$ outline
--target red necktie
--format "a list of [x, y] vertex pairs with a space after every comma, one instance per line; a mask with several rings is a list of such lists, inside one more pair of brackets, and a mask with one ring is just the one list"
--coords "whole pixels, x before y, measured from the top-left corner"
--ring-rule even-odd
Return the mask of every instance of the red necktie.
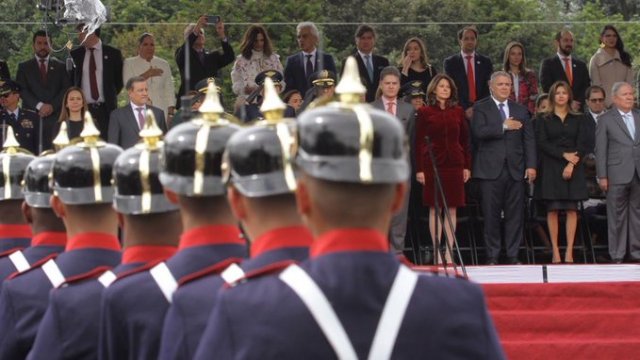
[[476, 90], [475, 82], [475, 78], [472, 61], [473, 57], [473, 56], [468, 55], [466, 56], [465, 56], [467, 60], [467, 80], [469, 88], [469, 99], [471, 102], [475, 102], [477, 97]]
[[388, 102], [387, 107], [387, 112], [395, 116], [395, 102]]
[[138, 113], [138, 118], [139, 128], [142, 130], [144, 127], [145, 122], [145, 118], [143, 113], [144, 107], [137, 107], [136, 109]]
[[573, 80], [572, 71], [571, 62], [569, 57], [564, 57], [565, 66], [565, 70], [568, 81], [570, 86], [574, 85], [573, 84]]
[[97, 69], [94, 53], [95, 48], [89, 48], [90, 52], [89, 66], [90, 84], [90, 88], [91, 98], [96, 102], [99, 98], [99, 92], [97, 83], [97, 79], [96, 75]]
[[45, 61], [47, 61], [44, 59], [39, 59], [40, 64], [39, 67], [40, 74], [41, 78], [41, 82], [44, 84], [46, 84], [47, 80], [47, 73]]

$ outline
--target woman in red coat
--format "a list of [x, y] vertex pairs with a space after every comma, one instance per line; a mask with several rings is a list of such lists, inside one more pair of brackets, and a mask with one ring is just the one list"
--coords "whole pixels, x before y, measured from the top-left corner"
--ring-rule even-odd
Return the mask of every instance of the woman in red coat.
[[[416, 150], [417, 181], [424, 185], [423, 202], [430, 208], [429, 215], [429, 228], [432, 239], [440, 238], [442, 226], [439, 220], [436, 228], [436, 212], [441, 218], [443, 201], [438, 194], [438, 210], [434, 200], [435, 182], [433, 174], [433, 168], [429, 152], [433, 151], [434, 156], [448, 206], [448, 211], [453, 224], [453, 229], [444, 221], [445, 233], [450, 245], [452, 245], [456, 222], [456, 208], [465, 205], [464, 183], [470, 179], [471, 158], [469, 146], [469, 131], [462, 107], [458, 105], [457, 90], [453, 80], [445, 74], [437, 74], [429, 85], [427, 91], [427, 105], [418, 110], [418, 115], [416, 129]], [[452, 262], [451, 254], [447, 251], [444, 258], [448, 262]], [[431, 146], [427, 146], [425, 135], [431, 139]], [[436, 254], [435, 258], [436, 264], [440, 260]]]

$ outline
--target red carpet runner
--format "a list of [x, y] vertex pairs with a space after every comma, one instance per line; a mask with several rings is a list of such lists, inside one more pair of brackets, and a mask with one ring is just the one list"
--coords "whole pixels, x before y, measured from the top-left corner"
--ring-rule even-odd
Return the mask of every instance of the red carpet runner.
[[489, 308], [500, 336], [505, 351], [509, 359], [515, 360], [524, 359], [564, 360], [591, 359], [640, 359], [640, 282], [611, 282], [606, 283], [506, 284], [483, 284]]

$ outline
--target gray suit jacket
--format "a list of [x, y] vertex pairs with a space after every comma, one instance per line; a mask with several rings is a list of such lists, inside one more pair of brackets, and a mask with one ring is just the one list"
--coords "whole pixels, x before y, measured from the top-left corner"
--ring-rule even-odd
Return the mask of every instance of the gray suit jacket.
[[600, 178], [607, 178], [610, 185], [622, 184], [626, 184], [632, 181], [635, 172], [640, 176], [640, 111], [636, 109], [632, 110], [634, 118], [636, 131], [635, 140], [633, 140], [623, 119], [615, 105], [611, 110], [600, 116], [599, 116], [596, 129], [596, 147], [595, 151], [597, 176]]
[[[415, 142], [415, 114], [416, 112], [412, 105], [403, 101], [400, 97], [396, 101], [396, 116], [401, 122], [404, 128], [407, 135], [409, 144], [412, 163], [414, 162], [413, 149]], [[371, 101], [371, 105], [376, 108], [381, 109], [386, 111], [384, 104], [381, 98]]]
[[[136, 116], [129, 102], [125, 107], [118, 108], [111, 112], [110, 116], [109, 125], [108, 142], [115, 144], [125, 149], [134, 146], [139, 140], [139, 134], [140, 130]], [[167, 132], [167, 128], [164, 116], [164, 112], [160, 109], [152, 106], [147, 106], [147, 109], [151, 109], [155, 115], [158, 126], [165, 133]]]
[[47, 80], [46, 84], [41, 83], [40, 75], [39, 64], [34, 57], [26, 61], [19, 64], [16, 76], [16, 80], [22, 88], [21, 95], [24, 107], [37, 111], [36, 106], [39, 102], [47, 103], [52, 105], [54, 109], [53, 117], [56, 119], [60, 110], [65, 91], [72, 85], [67, 75], [65, 64], [54, 57], [50, 56], [47, 69]]

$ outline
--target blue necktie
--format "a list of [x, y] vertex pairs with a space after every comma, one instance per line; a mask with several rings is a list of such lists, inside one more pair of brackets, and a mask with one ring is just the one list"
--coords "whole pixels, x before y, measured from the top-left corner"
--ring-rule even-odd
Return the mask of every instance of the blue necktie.
[[369, 78], [372, 83], [373, 81], [373, 67], [371, 61], [371, 56], [369, 55], [365, 55], [365, 62]]
[[626, 125], [631, 136], [631, 137], [635, 142], [635, 126], [634, 119], [631, 113], [623, 114], [623, 118]]
[[506, 113], [504, 109], [505, 104], [504, 103], [500, 103], [499, 105], [499, 109], [502, 121], [504, 122], [506, 119], [507, 118]]

